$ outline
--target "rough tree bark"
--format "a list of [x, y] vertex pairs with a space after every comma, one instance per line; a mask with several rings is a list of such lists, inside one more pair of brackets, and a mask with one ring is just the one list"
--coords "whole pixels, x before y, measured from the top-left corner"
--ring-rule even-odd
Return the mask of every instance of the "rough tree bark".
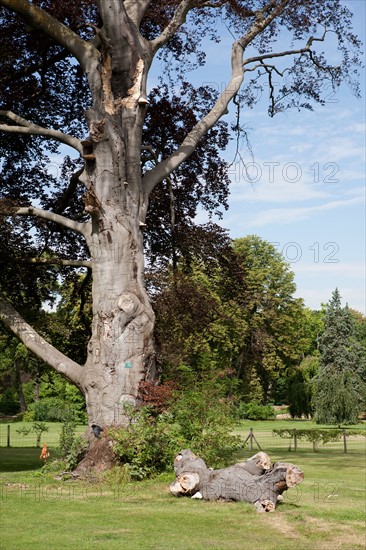
[[223, 469], [215, 470], [207, 468], [205, 462], [188, 449], [182, 451], [176, 456], [174, 462], [175, 480], [169, 488], [173, 495], [212, 500], [244, 501], [252, 503], [259, 512], [273, 512], [284, 491], [301, 483], [304, 478], [303, 472], [296, 466], [290, 463], [278, 462], [272, 465], [269, 457], [266, 453], [260, 452], [245, 461]]

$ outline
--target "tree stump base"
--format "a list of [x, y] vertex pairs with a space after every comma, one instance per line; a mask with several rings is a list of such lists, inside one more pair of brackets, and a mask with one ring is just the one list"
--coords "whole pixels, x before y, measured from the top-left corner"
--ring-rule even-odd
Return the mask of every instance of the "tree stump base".
[[265, 452], [260, 452], [245, 461], [226, 468], [216, 470], [208, 468], [203, 460], [186, 448], [176, 456], [174, 462], [175, 480], [170, 486], [171, 493], [175, 496], [189, 496], [196, 499], [236, 501], [244, 501], [253, 503], [258, 512], [273, 512], [278, 501], [282, 500], [281, 496], [284, 491], [301, 483], [304, 478], [304, 473], [295, 465], [283, 462], [278, 462], [272, 465], [269, 457]]
[[109, 438], [103, 438], [96, 440], [89, 450], [86, 455], [79, 463], [74, 471], [72, 472], [73, 476], [82, 479], [86, 479], [92, 476], [96, 476], [110, 469], [114, 463], [115, 455], [113, 448], [113, 441]]

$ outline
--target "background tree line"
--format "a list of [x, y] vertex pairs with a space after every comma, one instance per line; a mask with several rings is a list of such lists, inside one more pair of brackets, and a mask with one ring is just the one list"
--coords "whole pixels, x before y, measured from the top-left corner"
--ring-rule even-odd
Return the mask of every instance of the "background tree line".
[[[287, 404], [292, 417], [313, 416], [321, 423], [355, 422], [365, 402], [366, 318], [359, 313], [341, 305], [341, 298], [337, 289], [328, 304], [317, 312], [305, 307], [302, 298], [295, 298], [294, 275], [288, 264], [274, 246], [254, 235], [230, 241], [225, 231], [212, 225], [195, 229], [196, 239], [187, 239], [184, 253], [175, 251], [175, 259], [154, 253], [147, 274], [148, 289], [156, 315], [156, 344], [161, 388], [174, 382], [174, 388], [184, 394], [200, 384], [210, 382], [218, 388], [220, 396], [234, 404], [239, 414], [245, 414], [247, 404], [251, 402], [259, 405]], [[0, 368], [3, 393], [0, 404], [2, 414], [26, 413], [25, 418], [36, 420], [62, 420], [65, 415], [65, 404], [75, 410], [79, 421], [85, 421], [82, 396], [77, 389], [38, 360], [3, 327], [0, 337]], [[82, 362], [88, 338], [91, 313], [89, 276], [80, 271], [60, 284], [55, 277], [52, 283], [55, 303], [53, 310], [45, 311], [39, 302], [37, 311], [32, 307], [38, 331], [66, 354]], [[149, 402], [160, 401], [153, 389], [145, 387], [141, 397]]]

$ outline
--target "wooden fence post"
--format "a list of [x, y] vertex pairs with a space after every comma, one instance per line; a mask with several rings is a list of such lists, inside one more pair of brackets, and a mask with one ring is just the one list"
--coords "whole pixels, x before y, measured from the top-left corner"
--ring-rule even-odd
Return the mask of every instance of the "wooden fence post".
[[347, 453], [347, 434], [345, 429], [343, 432], [344, 451], [344, 453]]
[[10, 447], [10, 425], [7, 425], [7, 447]]
[[250, 428], [250, 438], [249, 436], [250, 442], [250, 449], [252, 452], [253, 448], [253, 430], [254, 429]]
[[250, 428], [250, 430], [249, 434], [245, 440], [244, 443], [244, 447], [249, 438], [250, 445], [250, 449], [252, 452], [253, 448], [253, 439], [261, 452], [262, 450], [262, 449], [255, 437], [252, 428]]
[[297, 431], [298, 430], [294, 429], [294, 450], [296, 453], [297, 449]]

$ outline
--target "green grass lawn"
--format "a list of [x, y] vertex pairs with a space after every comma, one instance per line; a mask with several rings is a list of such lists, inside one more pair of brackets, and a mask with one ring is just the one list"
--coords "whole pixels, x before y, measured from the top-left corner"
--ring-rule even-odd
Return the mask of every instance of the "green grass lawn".
[[[16, 432], [23, 427], [32, 427], [32, 422], [21, 422], [5, 420], [0, 420], [0, 447], [7, 447], [8, 427], [10, 425], [10, 447], [35, 447], [37, 438], [35, 433], [31, 433], [25, 436]], [[41, 439], [41, 443], [47, 443], [47, 447], [58, 447], [59, 443], [59, 439], [62, 423], [58, 422], [44, 422], [48, 428], [48, 431], [43, 433]], [[80, 425], [76, 427], [76, 433], [82, 435], [88, 427]]]
[[0, 448], [0, 470], [1, 474], [8, 472], [10, 473], [15, 472], [23, 472], [31, 470], [32, 471], [40, 468], [43, 466], [43, 462], [40, 458], [40, 448]]
[[[271, 449], [281, 453], [288, 451], [291, 446], [293, 451], [293, 440], [285, 439], [273, 434], [273, 429], [286, 429], [293, 430], [330, 428], [330, 426], [323, 426], [309, 420], [299, 420], [283, 419], [285, 420], [267, 421], [255, 421], [245, 420], [240, 422], [236, 428], [235, 433], [241, 436], [245, 442], [252, 427], [255, 439], [253, 442], [253, 452], [258, 450], [257, 442], [262, 450], [266, 452]], [[357, 431], [360, 435], [347, 436], [347, 446], [348, 452], [359, 451], [366, 452], [366, 423], [363, 422], [356, 425], [346, 426], [347, 430]], [[344, 447], [343, 438], [335, 442], [329, 442], [325, 445], [319, 444], [318, 448], [319, 452], [327, 452], [333, 450], [343, 451]], [[311, 451], [313, 446], [311, 442], [302, 439], [297, 441], [298, 450]], [[332, 426], [332, 428], [337, 428], [337, 426]], [[249, 441], [246, 448], [248, 449]]]
[[[338, 428], [338, 426], [320, 425], [311, 420], [299, 419], [284, 419], [280, 420], [274, 420], [260, 421], [244, 420], [240, 421], [239, 430], [249, 431], [250, 427], [255, 431], [263, 431], [268, 432], [274, 429], [304, 429], [309, 428], [313, 429], [320, 428]], [[345, 426], [346, 429], [358, 430], [363, 431], [366, 429], [366, 422], [364, 421], [355, 425]]]
[[[52, 474], [40, 474], [39, 449], [0, 449], [1, 485], [0, 503], [2, 508], [0, 518], [2, 549], [13, 550], [46, 548], [54, 550], [77, 546], [78, 550], [107, 550], [220, 549], [308, 550], [365, 549], [365, 454], [362, 448], [345, 454], [340, 450], [326, 447], [319, 453], [301, 450], [296, 453], [275, 448], [266, 448], [273, 461], [282, 460], [295, 463], [304, 470], [305, 478], [303, 483], [285, 493], [285, 498], [273, 514], [258, 514], [250, 504], [195, 501], [188, 498], [174, 498], [167, 489], [174, 476], [166, 474], [154, 480], [117, 486], [104, 483], [94, 484], [55, 481]], [[252, 454], [246, 448], [239, 458], [244, 458]]]

